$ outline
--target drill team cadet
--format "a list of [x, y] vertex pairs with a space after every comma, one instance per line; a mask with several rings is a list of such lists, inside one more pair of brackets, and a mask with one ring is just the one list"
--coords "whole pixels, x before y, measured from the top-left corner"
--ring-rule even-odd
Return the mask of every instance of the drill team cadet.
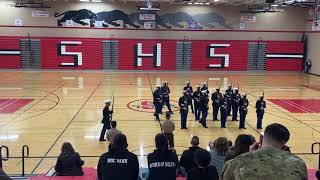
[[249, 101], [248, 100], [246, 96], [246, 95], [245, 93], [240, 101], [239, 106], [240, 120], [239, 125], [239, 129], [246, 129], [245, 126], [245, 121], [248, 110]]
[[195, 120], [200, 120], [201, 109], [200, 106], [200, 100], [202, 95], [201, 94], [200, 87], [201, 86], [197, 85], [197, 89], [193, 94], [194, 105], [195, 111]]
[[264, 98], [262, 95], [259, 100], [256, 103], [256, 107], [255, 105], [257, 116], [257, 129], [262, 129], [262, 121], [264, 114], [264, 110], [266, 107], [266, 101], [265, 103]]
[[222, 94], [220, 93], [220, 89], [218, 88], [217, 87], [216, 92], [212, 93], [211, 100], [212, 100], [213, 112], [213, 121], [217, 121], [219, 119], [217, 118], [218, 114], [220, 105], [220, 102], [222, 98]]
[[98, 163], [97, 170], [98, 179], [101, 180], [137, 180], [139, 175], [139, 164], [138, 159], [136, 155], [128, 151], [127, 146], [128, 148], [127, 140], [126, 136], [122, 134], [119, 134], [115, 136], [113, 143], [110, 148], [108, 152], [103, 154], [100, 158]]
[[208, 128], [206, 124], [206, 119], [208, 114], [209, 106], [208, 107], [209, 99], [207, 93], [207, 92], [208, 91], [204, 90], [200, 92], [202, 92], [201, 100], [200, 98], [200, 104], [202, 116], [200, 121], [198, 122], [201, 123], [204, 128]]
[[113, 112], [114, 111], [110, 110], [110, 106], [111, 102], [110, 99], [108, 99], [104, 101], [105, 105], [104, 109], [103, 110], [103, 118], [101, 122], [103, 124], [103, 128], [102, 128], [100, 136], [99, 141], [106, 141], [105, 137], [106, 131], [107, 130], [111, 129], [110, 125], [111, 117]]
[[225, 95], [227, 95], [228, 109], [228, 116], [232, 115], [231, 114], [232, 102], [232, 93], [233, 95], [232, 85], [229, 85], [227, 91], [226, 89]]
[[232, 95], [232, 121], [237, 121], [238, 110], [239, 108], [239, 103], [241, 99], [241, 94], [240, 96], [238, 88], [235, 88], [235, 90], [233, 94]]
[[181, 117], [181, 129], [187, 129], [186, 125], [187, 125], [188, 108], [188, 97], [186, 91], [185, 93], [184, 91], [183, 96], [180, 97], [179, 102], [180, 111]]
[[162, 88], [161, 86], [161, 91], [162, 95], [163, 105], [166, 105], [170, 113], [173, 114], [173, 113], [170, 106], [170, 100], [169, 96], [170, 92], [170, 89], [167, 82], [164, 82]]
[[205, 81], [202, 85], [201, 89], [199, 90], [203, 91], [206, 90], [206, 93], [209, 94], [208, 85]]
[[155, 108], [155, 112], [154, 115], [156, 118], [156, 120], [160, 120], [159, 117], [160, 112], [161, 114], [162, 104], [162, 98], [161, 87], [159, 86], [157, 86], [155, 91], [153, 93], [153, 103]]
[[193, 114], [194, 113], [193, 102], [192, 104], [193, 89], [191, 85], [190, 86], [190, 82], [191, 81], [187, 82], [186, 86], [182, 89], [185, 91], [186, 91], [188, 98], [188, 107], [190, 104], [191, 108]]
[[228, 115], [228, 108], [227, 97], [228, 96], [224, 95], [220, 102], [220, 106], [221, 122], [221, 128], [226, 128], [226, 122]]

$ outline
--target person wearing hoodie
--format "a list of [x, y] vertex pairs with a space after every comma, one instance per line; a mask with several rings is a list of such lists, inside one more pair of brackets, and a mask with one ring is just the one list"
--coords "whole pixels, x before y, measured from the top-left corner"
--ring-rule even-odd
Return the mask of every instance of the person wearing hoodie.
[[168, 140], [165, 134], [160, 133], [155, 136], [155, 140], [156, 148], [152, 153], [148, 154], [147, 158], [148, 162], [149, 176], [148, 180], [176, 180], [177, 169], [178, 165], [178, 158], [177, 154], [168, 148]]
[[191, 140], [191, 145], [193, 146], [189, 147], [189, 149], [184, 151], [180, 159], [180, 165], [182, 169], [183, 167], [183, 175], [186, 175], [189, 171], [191, 169], [197, 167], [197, 165], [194, 159], [194, 154], [196, 150], [201, 149], [199, 146], [199, 137], [197, 136], [193, 136]]
[[137, 180], [139, 175], [139, 164], [138, 159], [136, 155], [128, 151], [127, 147], [128, 147], [127, 139], [125, 135], [123, 134], [119, 134], [115, 136], [113, 143], [110, 148], [108, 152], [102, 155], [99, 160], [97, 168], [98, 180]]

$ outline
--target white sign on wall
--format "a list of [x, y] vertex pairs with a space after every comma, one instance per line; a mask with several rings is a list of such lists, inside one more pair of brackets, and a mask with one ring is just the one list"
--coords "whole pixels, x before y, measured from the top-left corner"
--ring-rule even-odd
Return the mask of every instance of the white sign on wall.
[[23, 21], [21, 19], [17, 18], [16, 18], [14, 22], [14, 25], [17, 26], [23, 26]]
[[139, 20], [146, 21], [154, 21], [155, 19], [155, 14], [139, 14]]
[[75, 26], [74, 25], [74, 24], [73, 20], [66, 20], [65, 25], [69, 27]]
[[96, 28], [102, 28], [103, 26], [103, 22], [105, 21], [95, 21], [94, 25], [95, 25]]
[[49, 17], [49, 11], [32, 11], [32, 17]]
[[152, 25], [151, 22], [144, 22], [144, 29], [151, 29]]
[[256, 22], [256, 16], [241, 16], [241, 22], [249, 23], [253, 23]]

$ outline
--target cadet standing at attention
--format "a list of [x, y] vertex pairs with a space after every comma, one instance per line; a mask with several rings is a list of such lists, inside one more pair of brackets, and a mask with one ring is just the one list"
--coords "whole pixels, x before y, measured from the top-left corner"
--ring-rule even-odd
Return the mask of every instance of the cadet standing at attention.
[[227, 91], [226, 89], [225, 95], [227, 95], [228, 110], [228, 116], [231, 116], [232, 102], [232, 93], [233, 95], [232, 85], [229, 85]]
[[249, 101], [248, 100], [246, 96], [246, 95], [245, 93], [240, 101], [239, 106], [240, 119], [239, 128], [240, 129], [246, 129], [245, 126], [245, 121], [248, 110]]
[[228, 115], [228, 108], [227, 97], [228, 96], [224, 95], [220, 102], [220, 106], [221, 122], [221, 128], [226, 128], [226, 122]]
[[160, 111], [161, 113], [162, 105], [162, 97], [161, 88], [159, 85], [155, 88], [157, 89], [153, 92], [153, 103], [155, 108], [155, 112], [154, 115], [156, 118], [156, 120], [160, 120], [159, 117]]
[[266, 107], [266, 101], [265, 103], [264, 98], [262, 95], [259, 100], [256, 103], [256, 107], [255, 105], [257, 116], [257, 129], [262, 129], [262, 122], [264, 114], [264, 110]]
[[163, 105], [166, 105], [170, 113], [173, 114], [173, 113], [170, 106], [170, 99], [169, 95], [170, 93], [170, 89], [167, 82], [165, 82], [167, 81], [163, 82], [163, 86], [161, 87], [161, 91], [162, 95]]
[[180, 97], [179, 102], [180, 111], [181, 117], [181, 129], [187, 129], [186, 125], [187, 125], [188, 108], [188, 97], [186, 91], [185, 93], [184, 91], [183, 96]]
[[239, 108], [239, 103], [241, 99], [241, 95], [239, 93], [239, 89], [237, 88], [235, 88], [235, 90], [232, 96], [232, 121], [237, 121], [238, 110]]
[[201, 109], [200, 106], [200, 100], [202, 95], [201, 94], [200, 87], [201, 86], [197, 85], [197, 89], [193, 94], [194, 105], [195, 111], [195, 120], [200, 120]]
[[193, 89], [191, 85], [190, 86], [190, 81], [188, 81], [186, 85], [183, 89], [185, 91], [186, 91], [188, 99], [188, 107], [190, 104], [191, 108], [193, 114], [194, 112], [194, 110], [192, 101], [193, 97], [192, 99], [193, 93]]
[[220, 104], [220, 102], [222, 98], [222, 94], [220, 93], [220, 89], [218, 88], [217, 87], [216, 92], [212, 93], [211, 100], [212, 100], [213, 112], [213, 121], [218, 121], [218, 118], [217, 118], [219, 110]]
[[110, 110], [110, 106], [111, 102], [110, 99], [108, 99], [104, 101], [105, 105], [104, 109], [103, 110], [103, 118], [101, 122], [103, 124], [103, 128], [102, 128], [100, 136], [99, 141], [106, 141], [105, 137], [106, 131], [107, 130], [111, 129], [110, 125], [111, 117], [113, 112], [114, 111]]

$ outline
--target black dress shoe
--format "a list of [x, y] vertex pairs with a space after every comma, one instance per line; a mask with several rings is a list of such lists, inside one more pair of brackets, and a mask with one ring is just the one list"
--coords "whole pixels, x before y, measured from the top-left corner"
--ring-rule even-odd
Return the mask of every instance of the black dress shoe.
[[205, 128], [209, 128], [207, 126], [203, 126]]
[[99, 141], [106, 141], [106, 139], [99, 139]]

